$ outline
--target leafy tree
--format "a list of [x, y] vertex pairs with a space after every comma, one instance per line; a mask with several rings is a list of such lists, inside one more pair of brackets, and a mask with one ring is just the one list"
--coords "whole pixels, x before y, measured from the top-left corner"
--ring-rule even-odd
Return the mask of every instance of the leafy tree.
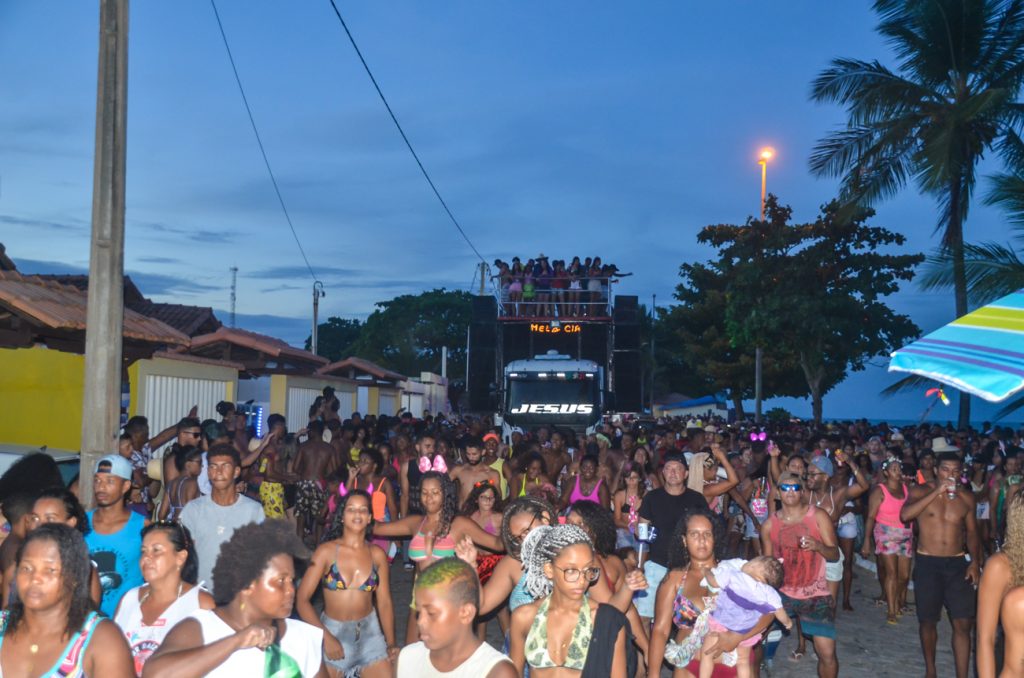
[[[678, 389], [696, 396], [713, 393], [727, 393], [739, 418], [744, 418], [743, 400], [753, 396], [755, 370], [753, 349], [746, 344], [734, 342], [726, 325], [726, 314], [730, 266], [719, 262], [684, 264], [680, 267], [681, 282], [677, 287], [674, 296], [681, 304], [664, 311], [659, 321], [673, 340], [672, 345], [678, 355], [678, 371], [689, 376], [691, 386]], [[770, 396], [799, 396], [805, 393], [802, 381], [791, 363], [777, 359], [777, 354], [770, 353], [762, 360], [763, 390]]]
[[[359, 338], [363, 324], [357, 319], [345, 319], [332, 316], [318, 326], [318, 353], [333, 362], [349, 357], [353, 355], [353, 348]], [[311, 337], [307, 337], [305, 344], [305, 350], [311, 350]]]
[[377, 309], [367, 319], [361, 329], [358, 340], [352, 346], [353, 354], [408, 376], [418, 376], [421, 371], [441, 372], [442, 347], [448, 346], [448, 377], [451, 382], [464, 381], [466, 332], [470, 322], [472, 294], [460, 291], [449, 291], [442, 288], [415, 295], [404, 295], [376, 304]]
[[[815, 174], [842, 178], [843, 200], [862, 205], [896, 194], [911, 178], [922, 192], [935, 197], [940, 209], [938, 229], [951, 260], [956, 317], [968, 312], [967, 279], [963, 230], [975, 184], [977, 166], [987, 151], [996, 150], [1015, 165], [1024, 157], [1024, 145], [1018, 133], [1024, 117], [1024, 108], [1015, 101], [1024, 80], [1024, 0], [876, 0], [874, 7], [881, 20], [877, 30], [893, 48], [898, 60], [895, 72], [877, 62], [838, 57], [812, 84], [812, 99], [846, 106], [848, 125], [829, 134], [815, 148], [809, 165]], [[960, 394], [960, 426], [969, 424], [970, 397]]]
[[886, 247], [905, 244], [904, 236], [865, 223], [875, 212], [861, 207], [852, 212], [835, 201], [823, 207], [820, 216], [813, 223], [790, 225], [791, 210], [771, 196], [766, 203], [766, 220], [749, 220], [746, 226], [721, 225], [705, 227], [697, 238], [720, 250], [714, 265], [726, 277], [725, 324], [733, 344], [751, 354], [753, 345], [760, 344], [769, 355], [798, 366], [803, 375], [816, 423], [822, 422], [822, 397], [845, 377], [848, 370], [862, 370], [869, 358], [886, 355], [920, 332], [908, 317], [891, 311], [880, 299], [897, 291], [900, 281], [910, 281], [922, 255], [894, 255], [882, 253]]

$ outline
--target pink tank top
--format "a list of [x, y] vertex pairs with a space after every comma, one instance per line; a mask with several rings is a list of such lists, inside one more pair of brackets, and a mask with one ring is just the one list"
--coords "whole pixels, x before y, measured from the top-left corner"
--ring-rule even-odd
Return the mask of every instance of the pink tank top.
[[902, 498], [893, 497], [884, 483], [879, 485], [883, 494], [883, 499], [878, 509], [876, 516], [876, 523], [890, 527], [906, 528], [906, 526], [900, 519], [900, 511], [907, 498], [907, 486], [902, 484], [903, 494]]
[[799, 523], [788, 525], [784, 524], [779, 513], [775, 514], [770, 532], [774, 557], [781, 559], [784, 567], [784, 582], [779, 591], [796, 600], [829, 595], [825, 574], [825, 559], [820, 553], [800, 548], [801, 537], [808, 536], [820, 541], [821, 537], [815, 517], [816, 507], [812, 505]]
[[581, 490], [580, 481], [580, 476], [577, 475], [574, 488], [570, 496], [570, 502], [573, 503], [580, 500], [588, 500], [596, 503], [600, 503], [599, 496], [599, 488], [604, 478], [600, 478], [589, 495], [584, 495]]

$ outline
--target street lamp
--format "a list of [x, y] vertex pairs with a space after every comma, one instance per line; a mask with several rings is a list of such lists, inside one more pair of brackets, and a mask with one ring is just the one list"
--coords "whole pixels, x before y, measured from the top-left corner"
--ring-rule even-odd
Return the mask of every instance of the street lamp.
[[761, 189], [760, 212], [760, 218], [763, 222], [765, 216], [764, 212], [765, 208], [766, 192], [766, 175], [767, 163], [774, 157], [775, 153], [774, 149], [769, 146], [761, 150], [758, 163], [761, 167]]
[[[755, 350], [755, 423], [761, 424], [762, 419], [762, 349], [758, 343]], [[766, 147], [761, 150], [758, 163], [761, 167], [760, 221], [763, 222], [765, 218], [766, 182], [767, 164], [775, 155], [774, 148]]]

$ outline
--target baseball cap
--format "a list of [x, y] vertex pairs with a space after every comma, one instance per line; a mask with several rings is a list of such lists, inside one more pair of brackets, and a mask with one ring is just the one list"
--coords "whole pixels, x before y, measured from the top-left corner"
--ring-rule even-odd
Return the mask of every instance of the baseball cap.
[[831, 460], [823, 455], [819, 455], [814, 458], [811, 463], [828, 476], [831, 477], [834, 473], [834, 466]]
[[483, 436], [483, 441], [486, 442], [492, 439], [500, 443], [500, 439], [497, 434], [493, 432], [489, 432]]
[[[94, 469], [94, 473], [109, 473], [127, 480], [131, 480], [132, 476], [132, 468], [130, 463], [123, 457], [118, 454], [113, 454], [105, 456], [98, 460]], [[100, 468], [105, 465], [107, 468]]]

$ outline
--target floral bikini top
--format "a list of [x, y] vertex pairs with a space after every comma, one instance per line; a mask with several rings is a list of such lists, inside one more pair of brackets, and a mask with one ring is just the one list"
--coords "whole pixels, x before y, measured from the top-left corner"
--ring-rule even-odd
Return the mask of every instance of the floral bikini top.
[[[673, 603], [673, 622], [677, 628], [692, 628], [702, 611], [684, 594], [687, 572], [688, 571], [684, 571], [682, 580]], [[712, 597], [704, 596], [703, 601], [705, 608], [711, 603]]]
[[335, 560], [324, 575], [322, 579], [323, 584], [326, 589], [331, 591], [346, 590], [356, 590], [368, 592], [372, 592], [377, 589], [379, 582], [379, 576], [377, 568], [373, 567], [370, 575], [363, 584], [356, 587], [352, 587], [346, 583], [340, 572], [337, 564], [338, 556], [336, 549]]
[[581, 671], [585, 665], [590, 642], [593, 634], [593, 621], [588, 597], [584, 597], [579, 613], [578, 619], [572, 633], [563, 664], [555, 664], [548, 651], [548, 630], [547, 623], [550, 595], [541, 602], [527, 635], [524, 652], [526, 661], [530, 666], [537, 669], [562, 667]]

